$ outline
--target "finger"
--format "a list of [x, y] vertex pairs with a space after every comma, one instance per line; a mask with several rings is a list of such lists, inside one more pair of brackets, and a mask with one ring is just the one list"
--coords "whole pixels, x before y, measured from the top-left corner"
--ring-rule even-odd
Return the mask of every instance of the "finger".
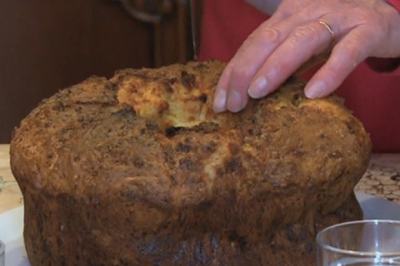
[[347, 76], [352, 72], [357, 65], [368, 57], [373, 48], [377, 45], [378, 41], [374, 36], [374, 32], [363, 26], [356, 28], [348, 33], [333, 49], [331, 55], [328, 60], [317, 72], [311, 79], [306, 86], [305, 91], [306, 96], [310, 98], [314, 98], [327, 96], [339, 87]]
[[274, 90], [299, 68], [304, 63], [315, 55], [319, 54], [328, 48], [332, 40], [332, 34], [317, 19], [294, 29], [287, 39], [276, 49], [256, 74], [249, 87], [248, 94], [253, 98], [260, 98], [265, 96]]
[[215, 92], [213, 102], [213, 108], [214, 112], [218, 113], [226, 111], [227, 90], [230, 76], [231, 75], [232, 65], [231, 63], [228, 63], [224, 69], [218, 81]]
[[224, 80], [221, 85], [227, 86], [226, 95], [227, 98], [226, 107], [229, 111], [238, 112], [244, 108], [248, 101], [248, 95], [247, 91], [250, 83], [255, 75], [263, 65], [265, 61], [274, 51], [287, 37], [296, 23], [304, 23], [305, 17], [300, 17], [297, 19], [289, 19], [277, 22], [272, 25], [265, 23], [249, 37], [238, 51], [235, 56], [230, 62], [231, 66], [227, 79], [229, 81]]
[[285, 33], [280, 31], [275, 27], [271, 27], [268, 23], [264, 23], [260, 28], [248, 37], [248, 38], [239, 49], [231, 61], [231, 68], [229, 72], [229, 76], [227, 79], [227, 102], [226, 107], [229, 111], [236, 112], [242, 110], [247, 103], [248, 99], [247, 89], [254, 75], [262, 65], [264, 61], [285, 38]]

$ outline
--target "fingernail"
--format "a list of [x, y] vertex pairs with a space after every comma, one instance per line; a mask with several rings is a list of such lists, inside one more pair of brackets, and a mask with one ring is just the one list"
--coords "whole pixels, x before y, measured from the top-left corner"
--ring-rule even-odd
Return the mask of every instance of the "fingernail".
[[241, 94], [235, 90], [231, 90], [228, 97], [227, 102], [227, 109], [231, 111], [232, 112], [237, 112], [241, 111], [244, 107], [244, 101]]
[[324, 91], [326, 87], [324, 82], [318, 81], [313, 84], [308, 88], [305, 91], [305, 95], [309, 98], [317, 98], [323, 95]]
[[222, 112], [226, 110], [226, 91], [222, 89], [219, 89], [216, 93], [214, 97], [213, 108], [214, 111], [217, 112]]
[[269, 93], [268, 92], [266, 89], [267, 84], [268, 84], [267, 80], [264, 76], [260, 76], [251, 84], [249, 90], [248, 88], [248, 93], [250, 97], [255, 98], [260, 98], [265, 96]]

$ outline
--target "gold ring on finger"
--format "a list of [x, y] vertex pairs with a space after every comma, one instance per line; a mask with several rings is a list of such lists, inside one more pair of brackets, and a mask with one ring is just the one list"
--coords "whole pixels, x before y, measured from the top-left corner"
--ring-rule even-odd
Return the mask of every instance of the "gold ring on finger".
[[326, 22], [322, 20], [317, 21], [324, 26], [329, 32], [331, 35], [331, 42], [333, 42], [335, 38], [335, 33], [330, 25]]

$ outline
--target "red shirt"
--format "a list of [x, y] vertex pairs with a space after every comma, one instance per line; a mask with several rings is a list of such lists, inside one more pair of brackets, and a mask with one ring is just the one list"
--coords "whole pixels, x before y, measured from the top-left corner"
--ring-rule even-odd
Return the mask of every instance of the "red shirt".
[[[336, 91], [339, 96], [345, 99], [345, 104], [362, 123], [370, 135], [374, 152], [400, 152], [400, 66], [400, 59], [376, 59], [370, 58], [359, 65]], [[214, 59], [229, 61], [250, 33], [258, 27], [264, 21], [270, 17], [248, 4], [243, 0], [204, 0], [204, 10], [199, 60]], [[400, 6], [400, 0], [391, 0], [390, 3], [399, 10]], [[305, 74], [304, 78], [310, 77], [315, 69]]]

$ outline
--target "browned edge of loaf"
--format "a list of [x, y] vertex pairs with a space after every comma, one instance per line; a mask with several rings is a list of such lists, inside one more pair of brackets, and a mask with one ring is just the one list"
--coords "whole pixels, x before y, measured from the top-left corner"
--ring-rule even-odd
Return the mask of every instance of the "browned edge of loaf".
[[[291, 78], [274, 93], [260, 100], [251, 100], [245, 110], [236, 114], [228, 113], [216, 114], [211, 111], [212, 96], [219, 76], [225, 64], [215, 61], [199, 63], [178, 64], [157, 69], [121, 70], [111, 79], [92, 77], [81, 83], [66, 89], [45, 100], [26, 117], [14, 132], [10, 149], [11, 167], [24, 195], [52, 199], [60, 197], [69, 197], [86, 208], [104, 207], [103, 211], [112, 216], [123, 207], [133, 230], [144, 232], [155, 232], [170, 228], [190, 228], [190, 232], [229, 230], [255, 237], [278, 222], [282, 225], [297, 223], [306, 213], [317, 212], [324, 216], [338, 209], [350, 196], [367, 167], [371, 150], [370, 140], [361, 123], [345, 109], [338, 98], [333, 95], [323, 99], [306, 99], [303, 92], [304, 82], [297, 78]], [[182, 217], [189, 217], [182, 223]]]

